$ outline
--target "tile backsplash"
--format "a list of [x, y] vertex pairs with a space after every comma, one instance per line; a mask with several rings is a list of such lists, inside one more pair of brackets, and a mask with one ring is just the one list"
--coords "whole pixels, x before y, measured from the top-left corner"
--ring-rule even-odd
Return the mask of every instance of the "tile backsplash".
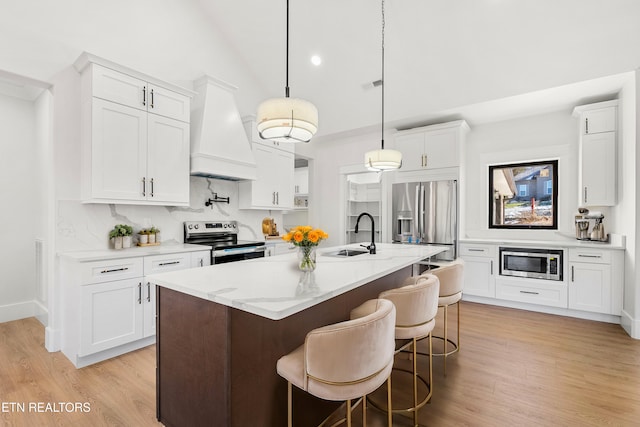
[[[196, 177], [191, 177], [190, 186], [190, 207], [185, 207], [103, 204], [84, 204], [77, 200], [57, 200], [56, 248], [58, 252], [81, 250], [97, 250], [109, 248], [108, 234], [114, 225], [122, 223], [130, 225], [134, 228], [134, 233], [141, 229], [153, 226], [161, 230], [162, 243], [183, 243], [183, 221], [238, 220], [239, 240], [263, 240], [261, 224], [264, 217], [274, 218], [282, 235], [282, 213], [278, 211], [250, 210], [238, 210], [238, 182]], [[213, 203], [210, 207], [205, 206], [205, 201], [213, 196], [214, 191], [220, 197], [230, 197], [230, 203]]]

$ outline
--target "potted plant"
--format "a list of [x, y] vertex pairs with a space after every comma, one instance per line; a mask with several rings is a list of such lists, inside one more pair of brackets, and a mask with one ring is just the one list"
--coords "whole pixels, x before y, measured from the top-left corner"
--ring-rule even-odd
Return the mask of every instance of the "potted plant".
[[109, 233], [109, 238], [114, 240], [114, 248], [117, 249], [127, 248], [131, 247], [131, 235], [133, 234], [133, 230], [131, 226], [124, 224], [117, 224]]
[[157, 241], [156, 236], [159, 230], [153, 226], [148, 230], [149, 234], [148, 239], [150, 244], [158, 242]]
[[148, 230], [144, 229], [141, 229], [138, 234], [139, 234], [139, 243], [142, 245], [148, 244], [148, 240], [149, 234]]

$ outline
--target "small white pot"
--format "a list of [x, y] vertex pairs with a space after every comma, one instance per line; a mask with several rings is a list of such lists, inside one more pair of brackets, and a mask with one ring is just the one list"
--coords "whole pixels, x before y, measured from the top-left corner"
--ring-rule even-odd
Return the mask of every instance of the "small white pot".
[[114, 249], [118, 250], [123, 248], [123, 237], [121, 236], [119, 236], [114, 238]]
[[149, 236], [145, 234], [140, 234], [139, 237], [139, 243], [142, 244], [147, 244], [148, 242], [148, 238]]
[[155, 243], [156, 241], [156, 236], [155, 234], [152, 234], [148, 235], [148, 240], [149, 244]]
[[123, 236], [122, 241], [122, 247], [125, 248], [130, 248], [132, 243], [132, 238], [129, 234], [129, 236]]
[[155, 236], [155, 241], [156, 243], [160, 243], [161, 241], [161, 235], [160, 233], [156, 233]]

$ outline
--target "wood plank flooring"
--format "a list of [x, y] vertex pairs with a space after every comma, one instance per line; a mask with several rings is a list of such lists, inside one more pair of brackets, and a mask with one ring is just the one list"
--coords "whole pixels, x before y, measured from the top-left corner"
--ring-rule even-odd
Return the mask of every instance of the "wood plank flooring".
[[[434, 358], [434, 391], [432, 402], [420, 410], [420, 425], [429, 426], [640, 426], [640, 341], [631, 339], [619, 325], [609, 324], [465, 302], [462, 306], [461, 352], [447, 359], [447, 376], [442, 373], [442, 358]], [[0, 426], [160, 426], [155, 417], [155, 345], [108, 361], [77, 370], [61, 353], [48, 353], [44, 348], [44, 328], [35, 318], [0, 324]], [[50, 412], [61, 409], [59, 403], [89, 403], [90, 412]], [[369, 426], [385, 426], [385, 415], [371, 407], [368, 412]], [[52, 405], [49, 412], [29, 412], [29, 403], [39, 403]], [[404, 377], [394, 379], [394, 394], [402, 399]], [[395, 415], [394, 426], [411, 426], [411, 419]], [[455, 309], [451, 309], [449, 321], [455, 331]], [[358, 408], [354, 414], [354, 425], [361, 425]], [[25, 412], [11, 406], [18, 403], [25, 404]], [[425, 359], [420, 358], [420, 367], [426, 367]]]

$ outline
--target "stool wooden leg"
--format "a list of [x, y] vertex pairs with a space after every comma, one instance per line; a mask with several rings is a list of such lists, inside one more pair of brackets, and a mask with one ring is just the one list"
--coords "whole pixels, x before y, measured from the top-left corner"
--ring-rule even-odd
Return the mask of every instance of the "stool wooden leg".
[[362, 399], [362, 423], [363, 427], [367, 425], [366, 419], [367, 401], [367, 397], [365, 394]]
[[288, 427], [292, 427], [293, 426], [292, 419], [292, 383], [288, 381]]
[[417, 341], [414, 336], [412, 345], [413, 347], [413, 386], [414, 408], [414, 425], [417, 426], [418, 424], [418, 397], [417, 374]]

